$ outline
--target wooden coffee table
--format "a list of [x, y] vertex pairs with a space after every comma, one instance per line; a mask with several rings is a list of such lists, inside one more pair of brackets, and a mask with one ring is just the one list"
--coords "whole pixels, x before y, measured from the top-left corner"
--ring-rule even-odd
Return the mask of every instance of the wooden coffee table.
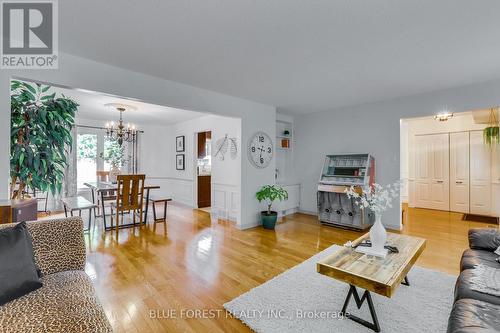
[[[376, 293], [390, 298], [400, 284], [410, 285], [406, 275], [425, 248], [426, 240], [421, 238], [392, 233], [388, 233], [386, 245], [398, 247], [399, 253], [389, 253], [384, 259], [359, 253], [352, 248], [344, 247], [317, 263], [317, 271], [322, 274], [344, 282], [350, 285], [349, 291], [345, 300], [341, 313], [347, 317], [379, 333], [380, 328], [370, 292]], [[372, 319], [372, 323], [346, 312], [349, 302], [353, 296], [358, 309], [367, 301]], [[353, 242], [353, 247], [364, 240], [370, 238], [368, 233]], [[363, 296], [359, 296], [356, 287], [365, 289]]]

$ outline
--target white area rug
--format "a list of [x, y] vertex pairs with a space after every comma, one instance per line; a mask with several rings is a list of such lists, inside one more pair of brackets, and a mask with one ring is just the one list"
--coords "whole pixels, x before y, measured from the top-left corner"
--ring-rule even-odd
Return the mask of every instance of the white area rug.
[[[349, 319], [339, 319], [335, 317], [341, 310], [349, 288], [346, 284], [320, 274], [316, 272], [316, 262], [340, 248], [334, 245], [261, 285], [225, 304], [224, 308], [255, 331], [260, 333], [311, 332], [374, 332], [369, 329]], [[374, 293], [371, 293], [382, 332], [419, 332], [446, 332], [448, 317], [452, 308], [454, 285], [457, 277], [419, 267], [413, 267], [408, 276], [411, 286], [400, 286], [392, 298], [387, 298]], [[367, 302], [363, 303], [362, 307], [359, 311], [353, 298], [352, 298], [346, 311], [371, 322]], [[322, 314], [329, 318], [303, 318], [304, 312], [309, 316]], [[360, 298], [363, 290], [358, 288]]]

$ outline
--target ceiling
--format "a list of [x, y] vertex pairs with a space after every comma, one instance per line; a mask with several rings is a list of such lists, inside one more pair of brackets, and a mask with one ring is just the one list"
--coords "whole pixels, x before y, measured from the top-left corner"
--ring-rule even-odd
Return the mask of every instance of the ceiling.
[[394, 98], [500, 78], [500, 18], [500, 0], [471, 0], [272, 0], [187, 0], [177, 1], [155, 0], [59, 0], [60, 49], [64, 52], [144, 73], [275, 106], [280, 110], [294, 114], [306, 113]]
[[83, 119], [102, 120], [103, 127], [107, 121], [112, 121], [117, 122], [119, 118], [119, 112], [110, 108], [103, 106], [108, 103], [117, 103], [129, 105], [136, 107], [136, 110], [128, 110], [124, 112], [123, 117], [124, 122], [127, 123], [142, 125], [146, 124], [151, 125], [168, 125], [196, 118], [205, 115], [204, 113], [190, 111], [146, 103], [142, 102], [89, 91], [68, 89], [57, 87], [53, 87], [50, 92], [56, 92], [58, 96], [61, 94], [71, 98], [80, 105], [78, 109], [77, 118]]

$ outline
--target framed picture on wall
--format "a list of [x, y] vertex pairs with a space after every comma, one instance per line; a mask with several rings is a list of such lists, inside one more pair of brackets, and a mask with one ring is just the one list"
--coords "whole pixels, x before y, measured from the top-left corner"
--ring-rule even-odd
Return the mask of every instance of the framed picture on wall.
[[176, 170], [185, 170], [185, 155], [183, 154], [177, 154], [176, 157]]
[[177, 136], [176, 139], [176, 152], [184, 152], [185, 150], [185, 136]]

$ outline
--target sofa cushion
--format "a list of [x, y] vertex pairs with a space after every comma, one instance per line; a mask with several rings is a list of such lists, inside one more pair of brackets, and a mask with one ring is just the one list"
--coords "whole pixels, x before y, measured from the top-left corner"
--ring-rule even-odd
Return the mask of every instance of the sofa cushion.
[[471, 289], [471, 283], [470, 281], [473, 276], [473, 269], [468, 269], [461, 272], [457, 280], [455, 287], [455, 301], [462, 299], [473, 299], [483, 301], [500, 306], [500, 297], [481, 292], [476, 291]]
[[91, 280], [84, 271], [66, 271], [49, 275], [43, 277], [43, 287], [31, 293], [10, 302], [0, 307], [0, 328], [3, 333], [26, 332], [112, 332], [112, 330], [103, 309], [96, 296]]
[[491, 333], [500, 331], [500, 306], [472, 299], [462, 299], [454, 303], [449, 319], [447, 333]]
[[0, 230], [0, 306], [12, 300], [20, 297], [42, 286], [35, 262], [31, 238], [26, 229], [25, 223], [21, 223], [13, 227]]
[[468, 249], [464, 251], [461, 259], [460, 268], [461, 271], [468, 269], [472, 269], [475, 266], [479, 264], [483, 264], [487, 266], [500, 269], [500, 264], [495, 260], [499, 257], [492, 252], [483, 250], [476, 250]]
[[484, 229], [472, 229], [468, 230], [469, 246], [472, 249], [476, 249], [485, 250], [493, 252], [500, 246], [500, 234], [497, 229], [482, 228]]
[[[34, 221], [26, 222], [27, 229], [33, 240], [33, 249], [37, 266], [41, 271], [43, 275], [51, 274], [68, 270], [84, 270], [86, 258], [86, 253], [83, 229], [83, 222], [81, 217], [70, 217], [66, 218], [38, 221]], [[16, 224], [0, 224], [0, 229], [7, 228], [14, 226]]]

